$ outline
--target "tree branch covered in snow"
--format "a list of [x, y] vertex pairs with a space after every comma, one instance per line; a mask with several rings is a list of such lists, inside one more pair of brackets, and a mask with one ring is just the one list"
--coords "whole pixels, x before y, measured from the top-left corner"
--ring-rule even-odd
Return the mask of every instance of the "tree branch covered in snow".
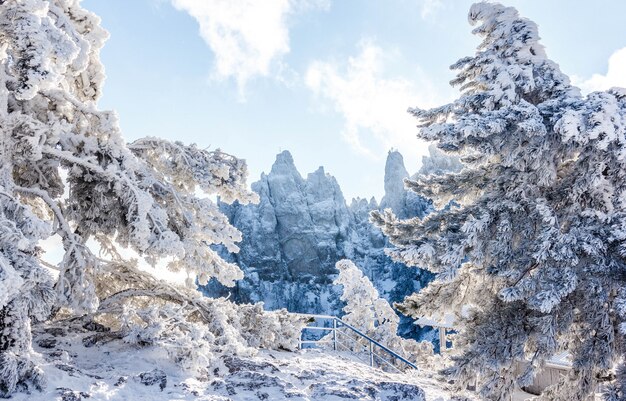
[[[456, 314], [460, 325], [455, 345], [458, 352], [449, 373], [459, 388], [464, 388], [478, 376], [478, 390], [486, 399], [507, 399], [515, 387], [529, 384], [548, 358], [564, 349], [572, 356], [573, 370], [554, 388], [543, 395], [549, 400], [583, 400], [595, 391], [600, 377], [619, 365], [618, 373], [623, 372], [625, 323], [626, 231], [626, 211], [623, 200], [626, 189], [626, 91], [618, 89], [582, 96], [552, 60], [548, 59], [539, 38], [536, 24], [519, 16], [515, 9], [492, 3], [473, 4], [468, 17], [475, 33], [483, 39], [474, 56], [461, 59], [451, 67], [458, 72], [452, 84], [460, 87], [461, 95], [455, 102], [431, 110], [409, 109], [421, 126], [419, 138], [437, 142], [440, 150], [460, 156], [466, 168], [457, 174], [422, 177], [406, 183], [409, 188], [433, 200], [441, 209], [423, 219], [399, 220], [391, 212], [373, 213], [372, 218], [396, 246], [388, 252], [394, 259], [412, 266], [422, 266], [437, 274], [437, 279], [418, 294], [408, 297], [399, 309], [413, 317]], [[604, 394], [608, 400], [623, 399], [623, 373]], [[524, 360], [531, 362], [520, 372], [517, 362]], [[442, 208], [454, 199], [456, 206]]]
[[[178, 286], [158, 279], [128, 263], [104, 262], [107, 279], [99, 281], [98, 292], [102, 301], [95, 315], [96, 320], [116, 329], [108, 335], [141, 346], [156, 346], [167, 350], [172, 360], [197, 373], [207, 372], [214, 354], [254, 355], [259, 348], [295, 351], [298, 347], [301, 330], [306, 324], [305, 319], [284, 310], [265, 312], [262, 303], [251, 305], [237, 305], [223, 298], [217, 299], [204, 297], [195, 289]], [[119, 284], [130, 279], [124, 287]]]

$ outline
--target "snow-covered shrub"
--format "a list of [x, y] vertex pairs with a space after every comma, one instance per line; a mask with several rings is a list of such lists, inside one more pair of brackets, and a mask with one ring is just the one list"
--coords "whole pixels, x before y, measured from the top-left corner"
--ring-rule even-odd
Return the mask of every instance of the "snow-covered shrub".
[[193, 316], [194, 308], [170, 303], [158, 304], [151, 300], [150, 304], [144, 308], [126, 308], [124, 318], [127, 323], [122, 329], [122, 335], [113, 334], [114, 337], [122, 337], [126, 343], [142, 346], [150, 346], [165, 350], [171, 360], [186, 369], [198, 374], [206, 373], [214, 360], [214, 355], [221, 356], [227, 354], [246, 356], [254, 355], [259, 348], [296, 351], [302, 328], [305, 324], [303, 319], [284, 311], [265, 312], [262, 308], [262, 304], [250, 305], [238, 305], [226, 300], [206, 298], [202, 302], [213, 318], [222, 317], [211, 321], [206, 321]]
[[179, 305], [168, 303], [162, 303], [152, 301], [144, 308], [126, 308], [123, 318], [125, 324], [123, 330], [123, 338], [125, 342], [142, 346], [150, 346], [165, 350], [170, 359], [184, 368], [198, 374], [205, 373], [209, 366], [213, 355], [211, 351], [215, 338], [204, 323], [191, 320], [184, 305]]
[[[141, 273], [130, 260], [124, 259], [122, 247], [130, 248], [148, 263], [169, 262], [169, 269], [188, 272], [190, 288], [213, 277], [227, 286], [243, 276], [238, 266], [225, 262], [210, 246], [219, 243], [235, 253], [241, 234], [231, 225], [212, 199], [219, 197], [221, 201], [246, 203], [257, 199], [246, 187], [246, 162], [227, 154], [155, 138], [143, 138], [127, 145], [122, 138], [115, 113], [97, 109], [96, 103], [102, 91], [104, 72], [98, 55], [108, 35], [99, 25], [99, 18], [82, 8], [78, 0], [0, 1], [0, 191], [0, 397], [21, 389], [42, 386], [41, 374], [31, 361], [31, 323], [49, 318], [51, 312], [62, 311], [64, 315], [97, 313], [111, 328], [128, 330], [125, 338], [172, 347], [182, 360], [194, 345], [206, 341], [226, 345], [239, 342], [249, 348], [236, 327], [229, 324], [237, 310], [220, 311], [200, 302], [197, 291], [168, 285]], [[46, 266], [58, 270], [55, 279], [43, 265], [41, 242], [53, 236], [60, 238], [65, 253], [59, 266]], [[278, 327], [285, 336], [291, 333], [274, 321], [290, 324], [289, 318], [272, 315], [263, 327]], [[264, 346], [291, 341], [280, 335]], [[153, 299], [160, 299], [160, 308], [149, 306]]]
[[[515, 387], [529, 384], [548, 358], [564, 349], [570, 353], [574, 367], [555, 388], [543, 394], [549, 400], [584, 400], [596, 389], [599, 379], [611, 377], [610, 371], [619, 365], [614, 385], [607, 393], [608, 400], [625, 399], [619, 389], [624, 380], [626, 301], [626, 208], [623, 201], [626, 188], [626, 91], [618, 88], [583, 96], [549, 58], [540, 42], [536, 24], [519, 16], [516, 9], [493, 3], [479, 3], [472, 6], [468, 17], [482, 41], [474, 56], [461, 59], [451, 67], [458, 72], [453, 84], [461, 87], [461, 96], [453, 103], [429, 110], [410, 109], [420, 124], [419, 138], [436, 142], [441, 150], [462, 156], [465, 167], [460, 173], [419, 178], [405, 184], [420, 194], [433, 199], [440, 209], [423, 219], [399, 220], [389, 211], [371, 215], [396, 247], [389, 252], [391, 257], [410, 266], [425, 267], [437, 275], [437, 279], [421, 292], [407, 298], [398, 309], [414, 317], [455, 314], [459, 325], [455, 345], [458, 352], [449, 373], [460, 389], [477, 379], [480, 395], [493, 400], [509, 399]], [[529, 361], [520, 372], [517, 362]], [[443, 208], [452, 198], [457, 206]]]
[[246, 304], [237, 306], [238, 312], [236, 315], [239, 323], [239, 331], [247, 342], [249, 346], [256, 348], [275, 349], [294, 351], [299, 348], [299, 340], [304, 326], [306, 326], [306, 319], [294, 314], [290, 313], [285, 309], [270, 311], [263, 311], [263, 303], [257, 303], [255, 304]]
[[[306, 324], [305, 319], [298, 315], [283, 310], [275, 311], [264, 311], [261, 303], [250, 305], [238, 305], [226, 299], [203, 297], [197, 289], [184, 287], [162, 281], [126, 263], [111, 271], [111, 282], [119, 282], [116, 276], [133, 277], [135, 283], [103, 299], [95, 316], [98, 321], [114, 329], [107, 335], [112, 338], [121, 338], [127, 343], [139, 346], [152, 346], [164, 349], [172, 360], [185, 368], [198, 373], [206, 372], [216, 355], [228, 355], [251, 356], [260, 348], [292, 351], [297, 349], [301, 331]], [[106, 281], [101, 281], [97, 293], [109, 294], [109, 290], [105, 286]]]
[[[344, 259], [335, 263], [339, 273], [333, 284], [342, 286], [343, 290], [341, 298], [346, 304], [343, 309], [345, 313], [342, 317], [342, 321], [354, 327], [373, 339], [409, 360], [422, 366], [432, 368], [438, 363], [433, 352], [433, 344], [427, 341], [418, 342], [414, 340], [402, 338], [397, 334], [400, 318], [385, 299], [380, 297], [378, 292], [371, 282], [352, 261]], [[337, 339], [340, 343], [339, 350], [348, 349], [357, 352], [361, 352], [368, 349], [369, 342], [350, 330], [339, 328]], [[329, 340], [332, 333], [324, 339]]]

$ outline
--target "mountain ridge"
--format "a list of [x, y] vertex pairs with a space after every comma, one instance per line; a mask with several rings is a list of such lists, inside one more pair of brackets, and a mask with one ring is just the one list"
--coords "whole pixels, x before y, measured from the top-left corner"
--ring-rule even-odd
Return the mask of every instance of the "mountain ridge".
[[[383, 251], [389, 245], [382, 232], [369, 221], [369, 212], [389, 208], [400, 218], [423, 217], [433, 209], [432, 202], [404, 188], [404, 180], [410, 177], [401, 154], [397, 151], [389, 151], [385, 167], [385, 194], [380, 203], [374, 198], [354, 198], [348, 204], [336, 179], [321, 166], [304, 178], [296, 168], [293, 157], [286, 149], [278, 154], [268, 174], [262, 173], [259, 180], [252, 184], [252, 190], [259, 194], [260, 202], [256, 205], [220, 204], [220, 208], [243, 236], [238, 254], [221, 251], [224, 258], [239, 265], [244, 272], [244, 278], [230, 289], [213, 282], [202, 288], [206, 295], [213, 296], [230, 296], [237, 303], [264, 302], [267, 310], [286, 308], [292, 312], [340, 315], [343, 303], [339, 300], [342, 288], [331, 284], [337, 273], [334, 266], [337, 261], [344, 258], [351, 259], [370, 279], [383, 297], [390, 302], [400, 301], [407, 295], [420, 290], [433, 276], [428, 272], [393, 262]], [[401, 331], [414, 337], [419, 330], [406, 318], [401, 325]]]

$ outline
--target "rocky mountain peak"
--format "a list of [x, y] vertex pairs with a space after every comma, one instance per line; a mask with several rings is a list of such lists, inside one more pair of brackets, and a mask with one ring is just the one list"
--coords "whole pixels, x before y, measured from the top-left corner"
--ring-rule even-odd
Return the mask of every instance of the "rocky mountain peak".
[[271, 168], [270, 173], [266, 176], [271, 177], [283, 176], [296, 182], [301, 182], [302, 178], [295, 165], [293, 157], [289, 151], [285, 150], [278, 154], [277, 153], [276, 159]]
[[389, 151], [385, 166], [384, 184], [385, 194], [381, 201], [381, 209], [390, 208], [397, 215], [401, 217], [405, 217], [407, 192], [404, 186], [404, 179], [410, 177], [405, 167], [402, 155], [397, 151]]
[[449, 155], [438, 149], [436, 144], [432, 144], [428, 146], [429, 156], [423, 156], [422, 161], [422, 165], [419, 172], [420, 175], [439, 175], [451, 172], [457, 172], [462, 171], [463, 165], [458, 157]]

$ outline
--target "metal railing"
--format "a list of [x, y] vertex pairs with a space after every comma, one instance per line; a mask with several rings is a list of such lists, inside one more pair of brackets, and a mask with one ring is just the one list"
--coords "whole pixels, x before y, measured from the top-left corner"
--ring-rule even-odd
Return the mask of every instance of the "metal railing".
[[[400, 355], [365, 334], [353, 326], [334, 316], [320, 315], [300, 314], [301, 316], [309, 318], [311, 324], [320, 321], [330, 322], [331, 326], [308, 326], [304, 327], [300, 337], [300, 350], [306, 345], [312, 345], [313, 347], [324, 344], [332, 343], [333, 350], [338, 351], [342, 347], [346, 350], [354, 353], [357, 358], [373, 367], [377, 367], [383, 369], [387, 367], [397, 372], [404, 372], [407, 368], [418, 369], [415, 365]], [[332, 333], [332, 337], [313, 340], [307, 340], [303, 338], [306, 331], [326, 331]], [[357, 351], [349, 346], [343, 340], [344, 338], [361, 348], [361, 351]], [[357, 339], [362, 339], [367, 345], [361, 343], [347, 333], [349, 332], [356, 336]], [[364, 361], [361, 357], [364, 353], [368, 355], [368, 361]], [[393, 363], [397, 362], [399, 366]]]

